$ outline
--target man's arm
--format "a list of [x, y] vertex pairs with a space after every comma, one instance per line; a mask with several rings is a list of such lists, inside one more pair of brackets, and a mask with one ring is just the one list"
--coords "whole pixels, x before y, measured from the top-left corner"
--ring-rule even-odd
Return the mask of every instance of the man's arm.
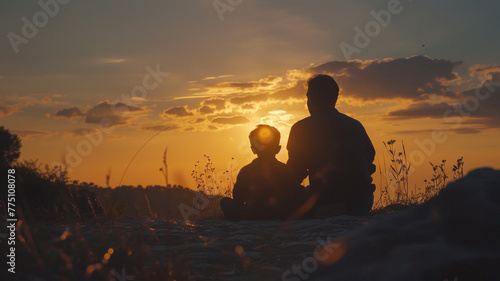
[[368, 162], [368, 169], [371, 175], [376, 172], [376, 167], [373, 163], [375, 159], [375, 150], [370, 138], [369, 137], [365, 129], [365, 133], [367, 142]]
[[307, 152], [305, 151], [304, 140], [304, 136], [300, 134], [300, 132], [294, 124], [291, 129], [288, 142], [287, 147], [289, 158], [287, 162], [287, 166], [291, 177], [294, 184], [301, 184], [308, 174], [308, 170], [306, 158]]

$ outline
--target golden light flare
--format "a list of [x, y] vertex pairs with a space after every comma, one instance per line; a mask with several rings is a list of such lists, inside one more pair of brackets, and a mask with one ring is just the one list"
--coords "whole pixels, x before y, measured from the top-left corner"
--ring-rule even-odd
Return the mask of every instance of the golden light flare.
[[340, 243], [336, 242], [338, 243], [331, 243], [326, 245], [319, 250], [318, 255], [320, 257], [325, 257], [319, 260], [320, 265], [325, 266], [331, 265], [335, 263], [343, 257], [347, 251], [347, 247], [344, 243]]
[[92, 264], [87, 267], [86, 270], [86, 275], [89, 276], [96, 270], [98, 270], [102, 269], [102, 264], [100, 263], [95, 263], [97, 264]]
[[267, 144], [271, 143], [274, 139], [275, 138], [274, 134], [269, 128], [265, 127], [264, 127], [260, 129], [258, 133], [258, 138], [259, 142], [264, 143], [262, 144]]
[[64, 240], [71, 235], [71, 231], [70, 233], [69, 228], [66, 228], [64, 232], [60, 237], [60, 240]]
[[246, 254], [244, 249], [241, 245], [237, 245], [235, 248], [235, 250], [234, 250], [236, 254], [237, 254], [241, 257], [244, 257]]

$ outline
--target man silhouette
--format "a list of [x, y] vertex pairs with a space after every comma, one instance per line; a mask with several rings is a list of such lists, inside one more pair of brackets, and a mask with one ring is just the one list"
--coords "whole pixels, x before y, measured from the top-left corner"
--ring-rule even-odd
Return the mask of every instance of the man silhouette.
[[311, 211], [316, 210], [319, 206], [336, 204], [345, 205], [345, 213], [351, 215], [365, 215], [369, 213], [373, 204], [373, 194], [375, 187], [372, 183], [372, 174], [376, 171], [373, 163], [375, 152], [373, 145], [364, 128], [360, 122], [339, 112], [335, 107], [340, 89], [334, 79], [330, 75], [318, 74], [308, 79], [306, 83], [307, 91], [307, 105], [311, 116], [297, 122], [291, 129], [287, 146], [289, 157], [287, 164], [296, 182], [302, 182], [308, 175], [310, 184], [310, 196], [307, 205], [312, 207]]

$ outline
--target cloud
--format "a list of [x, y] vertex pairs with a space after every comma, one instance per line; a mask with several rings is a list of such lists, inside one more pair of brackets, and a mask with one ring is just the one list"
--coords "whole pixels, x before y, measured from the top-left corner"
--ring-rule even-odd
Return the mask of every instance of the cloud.
[[121, 63], [126, 61], [126, 59], [122, 58], [102, 58], [95, 61], [99, 64], [112, 64]]
[[255, 106], [252, 104], [243, 104], [241, 107], [242, 109], [247, 110], [251, 110], [255, 109]]
[[145, 131], [170, 131], [175, 130], [179, 128], [179, 126], [175, 124], [168, 124], [170, 125], [165, 125], [147, 126], [143, 126], [141, 129]]
[[78, 107], [71, 107], [73, 108], [68, 108], [56, 111], [55, 115], [54, 113], [54, 118], [59, 119], [64, 119], [62, 118], [70, 119], [77, 118], [81, 117], [85, 115]]
[[211, 98], [213, 99], [209, 99], [202, 102], [202, 105], [212, 107], [219, 111], [224, 110], [226, 107], [226, 102], [224, 99], [220, 98]]
[[247, 103], [254, 103], [258, 102], [267, 101], [268, 100], [270, 95], [268, 94], [258, 94], [254, 95], [250, 95], [234, 97], [229, 100], [230, 103], [237, 105], [241, 105]]
[[186, 107], [187, 106], [181, 106], [177, 107], [172, 107], [167, 109], [163, 111], [163, 116], [166, 117], [182, 117], [193, 116], [193, 113], [189, 111]]
[[22, 112], [23, 112], [21, 109], [28, 106], [32, 106], [32, 103], [28, 102], [21, 102], [16, 104], [10, 105], [0, 105], [0, 117], [3, 117], [11, 115], [15, 113]]
[[[453, 129], [439, 129], [446, 132], [452, 132], [458, 134], [475, 134], [480, 133], [480, 129], [472, 128], [457, 128]], [[431, 134], [436, 130], [434, 129], [423, 129], [421, 130], [404, 130], [392, 132], [389, 134], [401, 134], [406, 135], [411, 134], [424, 133]]]
[[210, 114], [214, 113], [214, 108], [207, 106], [203, 106], [199, 108], [199, 112], [202, 114]]
[[[390, 58], [373, 60], [331, 61], [317, 65], [313, 65], [302, 69], [293, 69], [288, 71], [284, 77], [274, 76], [268, 76], [257, 81], [239, 82], [222, 82], [207, 86], [205, 94], [215, 90], [214, 94], [221, 94], [220, 89], [229, 88], [237, 93], [228, 94], [224, 97], [230, 104], [237, 105], [253, 104], [271, 101], [301, 101], [306, 99], [304, 84], [307, 78], [317, 73], [325, 73], [333, 76], [337, 81], [342, 91], [341, 98], [353, 98], [364, 101], [385, 100], [391, 100], [401, 98], [417, 101], [427, 101], [433, 96], [439, 96], [449, 99], [456, 98], [457, 94], [450, 89], [451, 84], [461, 79], [454, 70], [461, 62], [454, 62], [442, 59], [435, 59], [425, 56], [413, 56], [413, 57], [394, 59]], [[201, 112], [208, 114], [212, 113], [211, 109], [200, 107]], [[202, 106], [209, 103], [202, 102]]]
[[212, 80], [220, 78], [225, 78], [234, 76], [232, 75], [221, 75], [219, 76], [212, 76], [203, 78], [202, 80]]
[[253, 82], [224, 82], [218, 83], [209, 87], [210, 88], [227, 88], [237, 90], [246, 90], [253, 89], [251, 90], [261, 87], [267, 87], [271, 85], [270, 83], [264, 82], [255, 82], [251, 81]]
[[269, 98], [275, 100], [283, 100], [296, 99], [300, 99], [305, 100], [306, 98], [306, 91], [304, 87], [305, 80], [301, 81], [296, 81], [294, 85], [288, 88], [283, 89], [276, 92], [272, 94]]
[[66, 131], [62, 135], [66, 138], [76, 138], [95, 134], [99, 131], [93, 128], [79, 128], [74, 130]]
[[470, 73], [471, 71], [471, 76], [481, 76], [486, 80], [490, 79], [492, 80], [496, 80], [496, 81], [500, 80], [500, 66], [496, 66], [478, 65], [474, 65], [469, 68]]
[[211, 120], [211, 122], [216, 124], [231, 125], [235, 125], [249, 123], [250, 121], [247, 117], [243, 116], [239, 115], [241, 116], [223, 117], [217, 117]]
[[[67, 108], [57, 111], [54, 115], [54, 119], [74, 119], [76, 118], [85, 117], [84, 122], [90, 124], [98, 124], [110, 127], [110, 126], [123, 125], [128, 123], [132, 117], [131, 115], [143, 111], [143, 109], [138, 107], [127, 105], [121, 102], [114, 104], [112, 104], [105, 100], [94, 106], [85, 112], [83, 112], [77, 107]], [[71, 135], [71, 133], [67, 133], [67, 135]]]
[[58, 135], [58, 132], [55, 132], [43, 130], [12, 130], [12, 133], [17, 135], [23, 138], [28, 139], [35, 137], [41, 136], [42, 137], [48, 137], [56, 135]]
[[427, 102], [421, 102], [411, 105], [404, 109], [396, 110], [388, 113], [386, 117], [391, 118], [407, 119], [422, 118], [443, 118], [444, 123], [459, 125], [463, 124], [468, 125], [481, 125], [481, 128], [462, 128], [460, 133], [476, 133], [479, 129], [492, 128], [500, 128], [500, 79], [498, 80], [487, 80], [480, 86], [476, 88], [461, 92], [457, 96], [457, 98], [451, 101], [434, 104]]
[[460, 79], [457, 73], [453, 71], [455, 67], [462, 63], [441, 59], [435, 59], [425, 56], [411, 56], [413, 57], [394, 59], [390, 58], [362, 61], [363, 60], [341, 61], [333, 61], [306, 68], [303, 71], [310, 74], [321, 73], [333, 75], [342, 91], [342, 95], [367, 100], [402, 98], [416, 100], [423, 100], [428, 99], [430, 95], [435, 95], [449, 97], [454, 97], [455, 93], [451, 91], [449, 86], [451, 83]]
[[404, 109], [393, 111], [388, 113], [387, 116], [391, 118], [407, 119], [418, 118], [443, 118], [444, 113], [448, 110], [454, 108], [445, 102], [443, 102], [436, 104], [432, 104], [428, 102], [422, 102], [413, 104]]
[[[255, 81], [215, 82], [213, 77], [206, 77], [201, 84], [195, 86], [201, 91], [190, 96], [202, 99], [197, 109], [190, 110], [187, 106], [170, 107], [161, 114], [166, 117], [191, 117], [177, 121], [182, 128], [187, 124], [194, 124], [194, 119], [208, 115], [211, 124], [237, 125], [250, 122], [244, 115], [251, 114], [252, 118], [257, 118], [279, 122], [293, 122], [295, 117], [301, 114], [294, 114], [304, 109], [306, 98], [304, 84], [308, 78], [317, 73], [323, 73], [331, 75], [336, 79], [341, 89], [341, 102], [345, 102], [344, 106], [367, 106], [373, 108], [376, 101], [385, 105], [371, 110], [382, 116], [384, 120], [427, 118], [443, 118], [443, 114], [452, 110], [448, 117], [457, 117], [455, 110], [467, 96], [467, 92], [458, 92], [452, 88], [466, 83], [454, 70], [462, 63], [443, 59], [436, 59], [425, 56], [414, 56], [397, 59], [391, 58], [368, 60], [336, 61], [335, 60], [298, 69], [291, 69], [282, 76], [267, 76]], [[486, 126], [495, 126], [495, 113], [488, 111], [491, 106], [487, 104], [462, 123], [471, 125], [480, 123]], [[469, 69], [470, 73], [496, 78], [496, 74], [500, 74], [500, 67], [476, 66]], [[280, 109], [295, 113], [277, 117], [267, 111]], [[398, 109], [385, 113], [383, 111], [402, 101], [409, 107]], [[464, 126], [459, 133], [475, 133], [478, 129]], [[195, 126], [194, 130], [207, 128], [205, 123], [203, 127]], [[488, 99], [494, 104], [495, 97]]]
[[100, 124], [104, 122], [109, 126], [122, 125], [127, 123], [131, 118], [130, 114], [136, 112], [143, 111], [143, 109], [134, 106], [130, 106], [120, 102], [115, 104], [110, 104], [107, 100], [102, 102], [88, 110], [85, 114], [85, 122], [92, 124]]
[[52, 99], [49, 97], [44, 97], [40, 102], [40, 104], [47, 104], [52, 103]]

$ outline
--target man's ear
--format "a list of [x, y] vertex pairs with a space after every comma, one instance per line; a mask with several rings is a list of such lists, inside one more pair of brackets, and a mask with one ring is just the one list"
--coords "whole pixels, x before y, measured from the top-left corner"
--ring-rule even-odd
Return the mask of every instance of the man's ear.
[[279, 145], [278, 146], [276, 150], [276, 153], [277, 155], [280, 151], [282, 147], [283, 146]]
[[251, 151], [252, 149], [253, 154], [257, 154], [257, 151], [254, 146], [251, 146]]

